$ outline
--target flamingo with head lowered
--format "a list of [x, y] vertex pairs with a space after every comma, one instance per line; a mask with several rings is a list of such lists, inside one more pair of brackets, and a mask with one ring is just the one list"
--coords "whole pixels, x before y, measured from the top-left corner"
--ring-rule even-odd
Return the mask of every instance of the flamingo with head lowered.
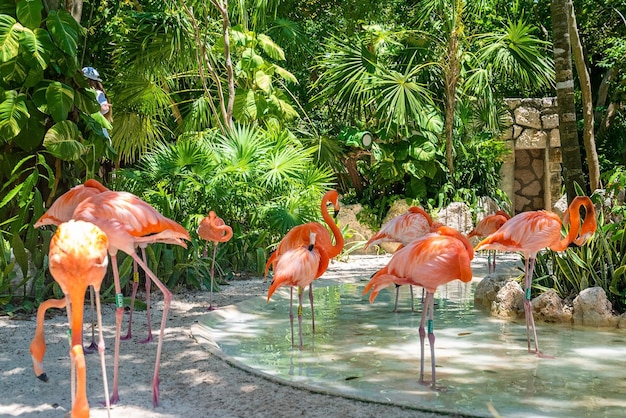
[[[539, 349], [531, 302], [531, 288], [534, 266], [537, 253], [544, 248], [548, 248], [554, 251], [565, 251], [569, 245], [581, 246], [593, 235], [597, 226], [594, 207], [590, 199], [585, 196], [577, 196], [573, 200], [561, 220], [556, 213], [544, 210], [523, 212], [513, 217], [494, 233], [485, 238], [476, 246], [474, 250], [497, 250], [522, 253], [525, 259], [524, 284], [525, 297], [524, 305], [527, 333], [528, 352], [531, 352], [531, 334], [534, 339], [535, 345], [534, 353], [541, 357], [545, 357]], [[561, 232], [563, 225], [569, 226], [569, 233], [563, 238]], [[580, 208], [585, 208], [585, 214], [584, 221], [581, 226]]]
[[[320, 206], [321, 213], [324, 220], [333, 233], [335, 244], [332, 244], [331, 236], [326, 227], [320, 223], [316, 222], [311, 222], [296, 226], [290, 230], [280, 242], [277, 248], [271, 255], [266, 263], [264, 281], [265, 283], [270, 266], [276, 267], [278, 261], [283, 254], [292, 249], [309, 246], [311, 239], [311, 233], [315, 233], [315, 247], [323, 250], [327, 257], [331, 259], [340, 254], [343, 249], [344, 243], [344, 239], [339, 228], [334, 220], [328, 212], [327, 204], [332, 204], [334, 208], [336, 216], [340, 209], [338, 192], [335, 190], [329, 190], [323, 195]], [[315, 330], [315, 326], [313, 306], [313, 299], [312, 280], [309, 284], [309, 298], [311, 307], [312, 321], [312, 329]], [[319, 278], [326, 270], [327, 266], [314, 278]]]
[[302, 325], [302, 307], [303, 289], [311, 284], [316, 278], [321, 276], [328, 266], [329, 259], [323, 247], [316, 246], [316, 233], [311, 231], [308, 245], [299, 246], [285, 251], [278, 259], [275, 266], [273, 279], [268, 291], [267, 302], [277, 288], [283, 286], [291, 286], [290, 291], [290, 309], [289, 314], [291, 326], [291, 330], [292, 348], [294, 344], [293, 319], [293, 287], [297, 287], [299, 303], [298, 310], [299, 340], [299, 346], [301, 350], [303, 346]]
[[109, 241], [108, 251], [112, 262], [116, 299], [116, 336], [114, 356], [114, 366], [113, 389], [111, 397], [111, 404], [119, 401], [118, 383], [119, 379], [119, 348], [121, 325], [123, 314], [123, 300], [117, 263], [117, 253], [119, 249], [132, 257], [145, 272], [149, 279], [154, 281], [164, 295], [164, 305], [154, 371], [152, 386], [154, 406], [158, 406], [160, 394], [159, 387], [159, 374], [160, 362], [165, 326], [172, 297], [172, 293], [167, 288], [157, 277], [148, 266], [136, 253], [136, 246], [140, 247], [153, 243], [177, 244], [186, 248], [186, 243], [182, 240], [190, 240], [189, 233], [178, 223], [162, 215], [150, 205], [133, 194], [125, 192], [107, 191], [86, 199], [77, 206], [73, 214], [74, 219], [90, 222], [96, 225], [106, 233]]

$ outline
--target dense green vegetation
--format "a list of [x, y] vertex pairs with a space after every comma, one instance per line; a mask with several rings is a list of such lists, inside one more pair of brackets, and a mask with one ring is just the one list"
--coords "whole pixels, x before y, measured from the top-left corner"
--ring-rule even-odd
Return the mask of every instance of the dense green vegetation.
[[[508, 198], [499, 189], [499, 170], [506, 150], [499, 138], [508, 121], [502, 98], [555, 96], [550, 2], [482, 0], [304, 1], [147, 0], [82, 2], [82, 12], [74, 16], [57, 2], [0, 0], [0, 299], [3, 311], [29, 310], [57, 290], [46, 271], [46, 254], [52, 230], [35, 230], [32, 225], [55, 198], [86, 179], [96, 177], [113, 189], [133, 192], [193, 232], [199, 219], [214, 207], [235, 232], [234, 239], [219, 248], [220, 272], [258, 272], [283, 233], [293, 226], [317, 217], [320, 194], [329, 187], [339, 188], [345, 203], [362, 203], [378, 225], [392, 201], [405, 198], [432, 209], [462, 200], [473, 207], [480, 196], [490, 196], [504, 204]], [[626, 155], [624, 94], [626, 89], [626, 1], [573, 1], [592, 86], [597, 150], [606, 185], [621, 184]], [[153, 246], [150, 263], [170, 286], [201, 286], [208, 265], [201, 255], [204, 244], [193, 234], [189, 249]], [[623, 260], [623, 218], [604, 215], [594, 248], [609, 246], [616, 257]], [[94, 93], [80, 71], [86, 64], [99, 70], [115, 113], [112, 127], [99, 113]], [[609, 262], [600, 261], [590, 268], [622, 308], [626, 289], [622, 268], [613, 266], [604, 272]], [[584, 284], [572, 284], [568, 274], [545, 270], [542, 286], [557, 287], [563, 296]], [[372, 148], [360, 145], [362, 132], [372, 132]], [[576, 78], [577, 113], [583, 111]], [[582, 166], [588, 164], [581, 133]], [[103, 125], [111, 131], [111, 144], [102, 133]], [[16, 267], [25, 279], [16, 282]], [[131, 269], [127, 258], [121, 272]], [[547, 269], [559, 262], [544, 263]]]

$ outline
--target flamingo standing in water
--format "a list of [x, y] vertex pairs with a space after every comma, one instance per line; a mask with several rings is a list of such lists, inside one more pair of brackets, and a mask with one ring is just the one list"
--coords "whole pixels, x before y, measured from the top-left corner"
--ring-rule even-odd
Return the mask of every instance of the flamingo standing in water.
[[[578, 246], [582, 245], [592, 236], [596, 229], [595, 209], [590, 199], [585, 196], [576, 196], [564, 214], [562, 221], [556, 213], [544, 210], [523, 212], [508, 220], [499, 230], [485, 238], [476, 246], [474, 250], [497, 250], [515, 252], [521, 252], [525, 259], [524, 284], [525, 296], [524, 305], [527, 333], [528, 352], [531, 353], [531, 329], [535, 344], [534, 353], [541, 357], [545, 357], [539, 349], [531, 302], [531, 286], [536, 255], [541, 249], [548, 248], [554, 251], [564, 251], [572, 244]], [[564, 224], [569, 226], [569, 232], [565, 237], [561, 237], [561, 230]], [[585, 207], [585, 217], [581, 227], [580, 208]]]
[[231, 227], [225, 224], [222, 218], [218, 217], [214, 211], [210, 211], [207, 217], [204, 217], [200, 222], [197, 233], [200, 237], [207, 241], [204, 252], [204, 257], [206, 257], [208, 241], [213, 241], [213, 253], [210, 273], [211, 277], [210, 298], [210, 302], [208, 310], [214, 310], [212, 301], [213, 297], [214, 275], [214, 267], [217, 248], [219, 242], [227, 242], [232, 238], [233, 232]]
[[327, 268], [329, 263], [329, 258], [325, 251], [324, 247], [316, 246], [316, 232], [309, 231], [309, 244], [293, 248], [286, 251], [278, 258], [274, 271], [274, 276], [268, 291], [267, 303], [277, 288], [283, 286], [291, 286], [290, 293], [290, 320], [291, 326], [292, 348], [294, 344], [293, 319], [293, 287], [297, 287], [299, 303], [298, 310], [299, 340], [299, 346], [301, 350], [303, 346], [302, 325], [302, 313], [303, 289], [307, 286], [311, 286], [313, 280], [322, 275]]
[[[421, 207], [411, 206], [406, 213], [395, 217], [387, 223], [374, 235], [366, 242], [364, 249], [366, 250], [369, 246], [386, 242], [400, 242], [400, 249], [416, 239], [436, 230], [441, 224], [437, 222], [433, 223], [432, 219], [428, 213]], [[396, 285], [396, 294], [393, 312], [397, 312], [400, 285]], [[410, 285], [411, 301], [411, 310], [414, 311], [414, 304], [413, 289]]]
[[[473, 230], [468, 233], [467, 237], [469, 239], [475, 236], [480, 237], [485, 237], [495, 232], [510, 219], [510, 215], [502, 210], [499, 210], [495, 213], [487, 216], [480, 221]], [[496, 269], [496, 250], [490, 250], [488, 256], [488, 273], [494, 273]]]
[[[82, 344], [83, 313], [85, 293], [89, 285], [95, 289], [99, 335], [98, 349], [100, 356], [107, 410], [109, 413], [108, 390], [104, 353], [105, 347], [103, 336], [99, 292], [108, 265], [107, 252], [108, 242], [107, 237], [101, 229], [91, 223], [79, 221], [69, 221], [58, 226], [57, 230], [50, 243], [49, 258], [49, 269], [54, 279], [59, 285], [65, 295], [67, 312], [71, 328], [71, 393], [72, 405], [71, 418], [78, 418], [89, 417], [89, 407], [86, 388], [86, 368]], [[31, 347], [31, 353], [41, 346], [38, 342], [39, 338], [43, 341], [43, 330], [40, 336], [36, 334]]]
[[441, 226], [435, 232], [427, 234], [413, 241], [406, 246], [395, 252], [387, 266], [378, 271], [364, 289], [363, 295], [372, 290], [369, 298], [370, 304], [374, 301], [380, 290], [392, 284], [411, 284], [422, 286], [426, 291], [426, 296], [423, 302], [422, 317], [419, 328], [421, 352], [420, 371], [420, 382], [424, 383], [424, 342], [426, 334], [424, 327], [427, 321], [429, 343], [431, 354], [432, 377], [431, 384], [432, 388], [436, 390], [435, 359], [435, 337], [433, 329], [434, 294], [438, 286], [445, 284], [456, 279], [466, 282], [472, 281], [471, 261], [473, 257], [473, 249], [467, 238], [454, 229], [446, 226]]
[[80, 203], [76, 208], [73, 214], [73, 219], [88, 221], [98, 226], [107, 234], [109, 241], [109, 252], [112, 262], [116, 295], [116, 334], [114, 358], [114, 372], [113, 391], [111, 397], [111, 404], [119, 401], [118, 383], [119, 379], [119, 348], [121, 325], [123, 314], [123, 301], [117, 264], [117, 251], [121, 250], [133, 258], [145, 272], [149, 279], [153, 280], [164, 296], [164, 305], [152, 385], [154, 407], [159, 405], [159, 370], [164, 332], [172, 294], [150, 269], [146, 263], [136, 254], [135, 247], [154, 243], [162, 243], [175, 244], [186, 248], [185, 240], [190, 240], [189, 233], [180, 225], [174, 221], [163, 216], [151, 206], [131, 193], [108, 191], [93, 196]]
[[[331, 237], [326, 227], [317, 222], [311, 222], [293, 227], [283, 238], [276, 249], [269, 258], [266, 264], [265, 270], [264, 283], [267, 279], [267, 276], [270, 266], [275, 266], [280, 257], [288, 251], [292, 249], [309, 246], [311, 239], [311, 233], [315, 233], [315, 245], [318, 250], [323, 251], [330, 260], [340, 254], [344, 245], [344, 239], [339, 228], [328, 212], [327, 205], [332, 202], [336, 216], [340, 209], [338, 198], [338, 192], [335, 190], [329, 190], [323, 195], [320, 207], [322, 216], [325, 222], [330, 228], [333, 234], [336, 244], [332, 244]], [[312, 330], [315, 331], [312, 282], [308, 284], [309, 288], [309, 298], [311, 307], [312, 323]], [[321, 270], [316, 278], [319, 277], [327, 270], [328, 264]]]

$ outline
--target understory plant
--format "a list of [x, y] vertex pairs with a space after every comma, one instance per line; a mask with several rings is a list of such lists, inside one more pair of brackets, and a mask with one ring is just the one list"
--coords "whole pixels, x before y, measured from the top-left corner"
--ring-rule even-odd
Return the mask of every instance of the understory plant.
[[[270, 123], [263, 129], [256, 126], [236, 126], [227, 136], [215, 131], [208, 131], [182, 136], [175, 142], [161, 145], [145, 155], [137, 165], [119, 172], [115, 187], [133, 192], [151, 204], [164, 215], [177, 221], [190, 232], [191, 242], [187, 251], [175, 251], [169, 255], [174, 274], [169, 285], [184, 284], [197, 288], [204, 282], [210, 267], [210, 260], [205, 260], [203, 255], [206, 242], [197, 236], [196, 230], [200, 219], [213, 209], [233, 230], [233, 239], [218, 245], [216, 273], [233, 271], [262, 273], [267, 255], [286, 232], [294, 226], [312, 220], [318, 220], [320, 199], [324, 191], [332, 185], [332, 171], [314, 164], [315, 147], [305, 147], [297, 137], [277, 123]], [[213, 243], [209, 243], [209, 258]]]

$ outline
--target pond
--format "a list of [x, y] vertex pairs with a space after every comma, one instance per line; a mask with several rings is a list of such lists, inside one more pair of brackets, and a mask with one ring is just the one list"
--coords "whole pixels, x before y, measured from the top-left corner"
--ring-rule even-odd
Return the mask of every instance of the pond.
[[[372, 305], [361, 293], [372, 272], [353, 273], [341, 280], [319, 280], [314, 283], [316, 334], [311, 333], [310, 305], [305, 297], [303, 320], [304, 347], [292, 349], [289, 319], [289, 288], [279, 289], [268, 304], [262, 296], [209, 313], [191, 328], [195, 337], [212, 352], [241, 368], [285, 383], [315, 391], [375, 402], [390, 403], [420, 410], [476, 416], [535, 417], [623, 417], [626, 403], [626, 332], [541, 323], [537, 324], [538, 339], [543, 352], [556, 358], [544, 359], [528, 353], [524, 320], [513, 322], [491, 318], [473, 308], [473, 291], [480, 277], [467, 284], [454, 281], [436, 292], [434, 322], [437, 382], [444, 389], [436, 391], [419, 383], [420, 348], [418, 330], [421, 317], [421, 289], [416, 289], [416, 310], [411, 313], [408, 286], [401, 287], [399, 313], [392, 313], [394, 289], [383, 290]], [[499, 268], [516, 275], [518, 259], [509, 257]], [[426, 340], [425, 379], [430, 380], [430, 349]], [[475, 272], [480, 274], [485, 259], [477, 256]]]

